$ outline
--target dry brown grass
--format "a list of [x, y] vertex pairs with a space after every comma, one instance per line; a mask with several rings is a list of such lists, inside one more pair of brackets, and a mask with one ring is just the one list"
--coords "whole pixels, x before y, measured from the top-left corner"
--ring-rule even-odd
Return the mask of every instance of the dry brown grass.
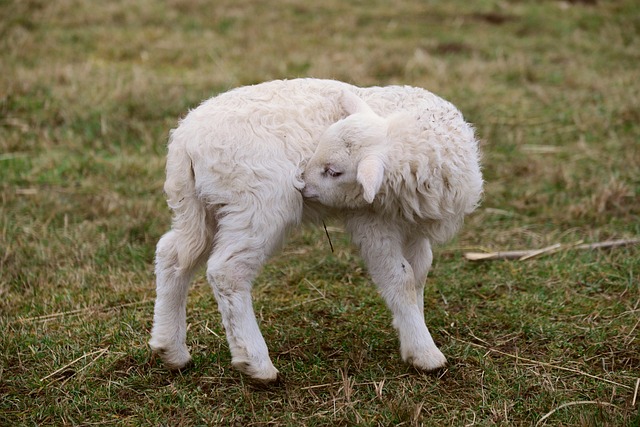
[[[460, 257], [462, 249], [506, 250], [640, 236], [640, 86], [637, 80], [640, 8], [633, 1], [461, 2], [380, 1], [307, 3], [295, 0], [270, 2], [193, 0], [106, 2], [28, 0], [0, 3], [0, 328], [0, 425], [212, 425], [638, 425], [640, 270], [637, 246], [605, 251], [564, 251], [525, 262], [470, 264]], [[195, 282], [189, 304], [189, 344], [196, 359], [192, 369], [172, 375], [150, 356], [146, 343], [152, 315], [154, 243], [170, 224], [162, 189], [166, 135], [181, 115], [207, 97], [232, 87], [272, 79], [302, 76], [336, 78], [361, 85], [410, 84], [425, 87], [453, 101], [476, 127], [483, 144], [486, 199], [454, 243], [439, 250], [426, 295], [427, 321], [452, 363], [437, 375], [422, 375], [400, 364], [389, 316], [342, 231], [330, 226], [335, 253], [331, 253], [323, 230], [308, 229], [294, 235], [284, 253], [267, 266], [255, 286], [256, 313], [284, 381], [275, 388], [260, 389], [229, 368], [230, 361], [214, 300], [202, 277]]]

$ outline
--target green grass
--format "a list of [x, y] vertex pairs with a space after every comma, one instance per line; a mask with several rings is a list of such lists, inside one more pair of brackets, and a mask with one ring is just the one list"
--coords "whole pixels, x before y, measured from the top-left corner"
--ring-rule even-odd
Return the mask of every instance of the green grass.
[[[236, 1], [106, 2], [0, 1], [0, 302], [0, 425], [465, 425], [525, 425], [606, 426], [640, 425], [640, 396], [634, 397], [640, 372], [640, 253], [637, 245], [605, 251], [565, 251], [527, 261], [472, 263], [461, 257], [464, 250], [538, 248], [553, 244], [640, 237], [640, 84], [637, 79], [640, 11], [636, 1], [505, 2], [425, 1], [371, 2]], [[189, 343], [195, 362], [189, 370], [170, 374], [147, 348], [154, 299], [153, 246], [171, 223], [162, 192], [165, 149], [168, 132], [185, 113], [204, 99], [234, 86], [297, 76], [336, 78], [361, 85], [408, 84], [425, 87], [454, 102], [475, 126], [483, 144], [486, 192], [482, 207], [470, 217], [456, 241], [437, 249], [425, 296], [427, 323], [450, 363], [445, 372], [421, 374], [401, 363], [390, 316], [346, 237], [340, 230], [331, 233], [336, 251], [332, 254], [322, 229], [306, 228], [294, 234], [283, 252], [265, 267], [254, 288], [256, 314], [283, 380], [273, 387], [259, 387], [233, 369], [215, 301], [201, 274], [194, 283], [188, 304]]]

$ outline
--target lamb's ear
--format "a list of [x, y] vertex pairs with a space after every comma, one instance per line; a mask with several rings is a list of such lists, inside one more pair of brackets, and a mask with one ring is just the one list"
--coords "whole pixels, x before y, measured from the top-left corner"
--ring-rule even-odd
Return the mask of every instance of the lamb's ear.
[[372, 203], [382, 184], [384, 175], [385, 166], [381, 155], [367, 155], [358, 163], [357, 170], [357, 180], [362, 186], [364, 190], [364, 198], [367, 203]]
[[341, 99], [341, 103], [345, 111], [350, 115], [357, 113], [362, 113], [376, 115], [366, 102], [358, 96], [352, 92], [348, 90], [344, 90]]

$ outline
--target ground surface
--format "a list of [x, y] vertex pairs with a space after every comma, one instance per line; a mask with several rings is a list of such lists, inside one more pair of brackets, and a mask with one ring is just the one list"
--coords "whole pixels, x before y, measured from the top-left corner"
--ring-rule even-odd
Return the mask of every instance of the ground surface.
[[[462, 257], [464, 250], [504, 250], [640, 237], [640, 50], [640, 7], [636, 1], [324, 1], [313, 5], [301, 0], [253, 1], [20, 1], [0, 1], [0, 425], [460, 425], [521, 425], [610, 426], [639, 425], [640, 331], [640, 254], [638, 246], [604, 251], [565, 250], [526, 261], [471, 263]], [[457, 240], [438, 250], [425, 295], [427, 323], [451, 364], [445, 371], [429, 375], [418, 373], [401, 363], [389, 316], [345, 236], [330, 223], [335, 253], [331, 253], [323, 230], [311, 227], [293, 235], [284, 252], [267, 266], [255, 285], [256, 312], [283, 382], [261, 389], [233, 370], [213, 296], [201, 275], [194, 284], [189, 301], [189, 343], [195, 360], [191, 369], [169, 374], [147, 349], [154, 294], [152, 267], [154, 245], [171, 223], [162, 192], [166, 135], [191, 106], [227, 88], [273, 79], [302, 76], [330, 77], [364, 85], [400, 83], [425, 87], [454, 102], [474, 124], [483, 143], [486, 192], [482, 207], [470, 217]]]

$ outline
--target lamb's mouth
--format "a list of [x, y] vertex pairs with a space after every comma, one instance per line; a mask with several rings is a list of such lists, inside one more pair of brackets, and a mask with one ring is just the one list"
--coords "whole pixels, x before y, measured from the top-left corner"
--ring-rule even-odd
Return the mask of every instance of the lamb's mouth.
[[312, 201], [317, 200], [319, 199], [319, 195], [308, 187], [304, 187], [301, 191], [301, 193], [304, 199]]

